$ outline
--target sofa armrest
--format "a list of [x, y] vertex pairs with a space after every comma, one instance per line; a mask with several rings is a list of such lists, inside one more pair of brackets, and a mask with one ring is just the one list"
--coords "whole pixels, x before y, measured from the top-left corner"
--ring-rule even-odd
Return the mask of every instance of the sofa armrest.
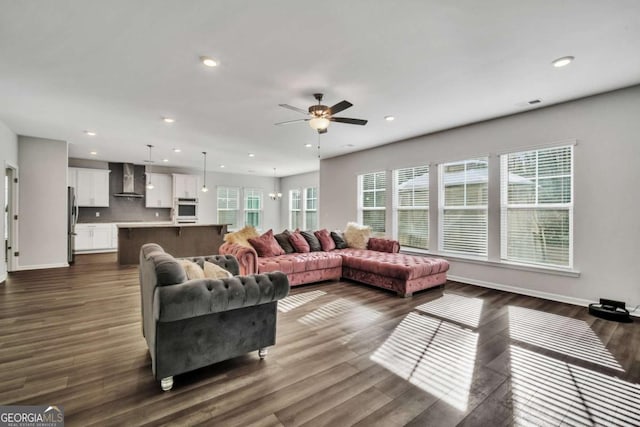
[[159, 287], [155, 288], [153, 309], [155, 320], [161, 322], [170, 322], [214, 313], [263, 304], [279, 300], [287, 296], [290, 288], [287, 276], [281, 272], [244, 276], [237, 276], [221, 279], [198, 279], [190, 280], [180, 284]]
[[390, 239], [382, 238], [377, 238], [373, 237], [369, 239], [367, 245], [367, 249], [382, 252], [394, 253], [398, 253], [400, 249], [400, 245], [398, 241]]
[[235, 256], [239, 264], [240, 269], [239, 274], [244, 275], [254, 274], [258, 273], [258, 256], [255, 249], [234, 243], [226, 242], [220, 246], [219, 251], [220, 254], [231, 255]]

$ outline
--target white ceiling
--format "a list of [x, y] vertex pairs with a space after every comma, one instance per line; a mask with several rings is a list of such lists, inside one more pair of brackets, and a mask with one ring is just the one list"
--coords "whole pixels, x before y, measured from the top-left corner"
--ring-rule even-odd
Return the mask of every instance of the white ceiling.
[[[543, 99], [539, 107], [640, 83], [640, 0], [537, 0], [382, 1], [284, 0], [258, 1], [78, 0], [72, 1], [0, 0], [0, 117], [15, 133], [70, 141], [69, 157], [142, 163], [147, 157], [146, 143], [155, 145], [154, 159], [170, 158], [169, 166], [202, 167], [202, 151], [208, 151], [208, 170], [271, 175], [275, 166], [279, 177], [318, 169], [317, 134], [305, 123], [279, 127], [272, 123], [304, 117], [278, 106], [281, 102], [304, 108], [314, 103], [312, 93], [323, 92], [328, 106], [345, 99], [355, 104], [339, 116], [369, 119], [365, 127], [333, 123], [320, 140], [322, 157], [330, 157], [468, 123], [528, 110], [527, 100]], [[556, 70], [550, 61], [567, 54], [577, 58], [570, 66]], [[216, 57], [222, 64], [215, 68], [204, 67], [198, 60], [201, 55]], [[171, 126], [161, 121], [163, 115], [176, 118]], [[87, 128], [98, 133], [94, 138], [82, 134]], [[385, 115], [396, 115], [394, 123], [383, 120]], [[180, 147], [183, 153], [173, 154], [172, 147]]]

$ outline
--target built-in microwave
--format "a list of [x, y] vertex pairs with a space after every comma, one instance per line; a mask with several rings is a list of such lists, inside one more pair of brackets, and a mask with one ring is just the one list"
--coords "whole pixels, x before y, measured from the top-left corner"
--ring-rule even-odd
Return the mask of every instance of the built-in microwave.
[[175, 216], [176, 222], [193, 222], [197, 221], [198, 217], [198, 200], [194, 198], [176, 198], [175, 212]]

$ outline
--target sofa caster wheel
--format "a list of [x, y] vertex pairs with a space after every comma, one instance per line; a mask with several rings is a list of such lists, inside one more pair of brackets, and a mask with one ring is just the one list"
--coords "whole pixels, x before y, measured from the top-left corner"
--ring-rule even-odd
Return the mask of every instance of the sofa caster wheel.
[[262, 348], [258, 350], [258, 355], [261, 360], [265, 359], [266, 355], [267, 357], [268, 349], [266, 348]]
[[161, 387], [164, 392], [171, 390], [173, 386], [173, 378], [172, 376], [170, 377], [166, 377], [161, 379]]

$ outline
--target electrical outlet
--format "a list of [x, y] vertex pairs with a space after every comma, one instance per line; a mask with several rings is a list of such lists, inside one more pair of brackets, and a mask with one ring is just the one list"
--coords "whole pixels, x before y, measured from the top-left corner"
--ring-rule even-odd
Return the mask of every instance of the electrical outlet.
[[159, 212], [155, 212], [155, 217], [159, 217]]
[[96, 217], [100, 217], [100, 212], [96, 212], [95, 215]]

